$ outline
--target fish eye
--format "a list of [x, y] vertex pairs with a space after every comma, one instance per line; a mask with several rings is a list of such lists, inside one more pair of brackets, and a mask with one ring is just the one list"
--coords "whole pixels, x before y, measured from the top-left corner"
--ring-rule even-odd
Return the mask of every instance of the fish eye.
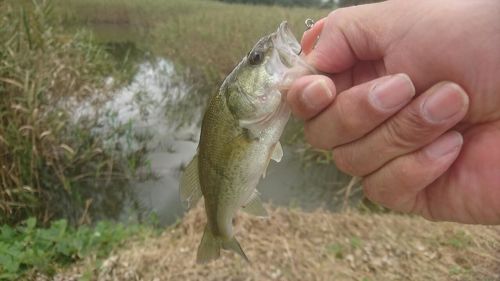
[[252, 65], [257, 65], [261, 63], [263, 59], [263, 54], [261, 52], [257, 51], [253, 51], [249, 53], [248, 56], [249, 63]]

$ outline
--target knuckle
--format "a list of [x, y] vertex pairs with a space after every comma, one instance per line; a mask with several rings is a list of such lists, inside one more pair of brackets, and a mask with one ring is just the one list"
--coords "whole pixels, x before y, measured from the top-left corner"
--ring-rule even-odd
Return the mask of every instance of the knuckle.
[[431, 134], [434, 128], [425, 121], [417, 112], [410, 110], [404, 116], [387, 122], [386, 130], [383, 130], [383, 139], [391, 148], [402, 149], [412, 148], [419, 145], [421, 141]]
[[339, 96], [335, 106], [336, 110], [335, 117], [334, 119], [338, 121], [336, 123], [339, 132], [336, 133], [348, 136], [355, 135], [360, 129], [362, 124], [359, 119], [354, 117], [356, 115], [352, 113], [355, 111], [356, 107], [351, 103], [349, 98], [344, 98]]

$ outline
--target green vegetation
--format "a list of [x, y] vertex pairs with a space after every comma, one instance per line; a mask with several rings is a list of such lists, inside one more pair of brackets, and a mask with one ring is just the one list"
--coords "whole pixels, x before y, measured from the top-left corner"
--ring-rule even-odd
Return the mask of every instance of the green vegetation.
[[196, 0], [147, 0], [143, 1], [133, 0], [112, 0], [106, 1], [90, 0], [86, 1], [76, 0], [64, 0], [64, 10], [58, 12], [63, 16], [65, 25], [86, 25], [92, 29], [98, 34], [102, 32], [109, 39], [107, 31], [110, 25], [114, 25], [117, 30], [128, 30], [132, 32], [123, 32], [124, 38], [110, 38], [114, 40], [131, 40], [135, 42], [142, 48], [150, 48], [156, 55], [166, 57], [172, 60], [180, 66], [188, 68], [196, 85], [202, 88], [203, 95], [211, 94], [225, 77], [263, 34], [267, 34], [275, 30], [282, 20], [286, 20], [290, 22], [295, 33], [299, 39], [304, 29], [304, 19], [309, 18], [318, 19], [327, 15], [330, 10], [326, 9], [270, 6], [272, 7], [237, 4], [230, 5], [216, 1]]
[[327, 246], [327, 252], [334, 255], [336, 259], [343, 259], [345, 255], [345, 250], [341, 243], [334, 243]]
[[[117, 210], [124, 200], [123, 191], [112, 189], [126, 179], [129, 168], [126, 163], [131, 162], [114, 152], [104, 151], [100, 141], [90, 134], [91, 123], [73, 124], [65, 110], [57, 106], [70, 98], [76, 102], [92, 94], [101, 86], [103, 77], [116, 72], [116, 62], [91, 40], [90, 34], [80, 32], [75, 35], [63, 35], [62, 30], [56, 27], [51, 16], [53, 7], [46, 1], [21, 2], [25, 5], [10, 1], [1, 1], [0, 7], [0, 132], [0, 223], [15, 223], [33, 215], [44, 223], [54, 218], [65, 217], [73, 222], [89, 220], [87, 216], [103, 209]], [[110, 216], [116, 215], [109, 211]]]
[[457, 231], [459, 232], [452, 233], [447, 241], [444, 241], [444, 244], [447, 245], [451, 246], [458, 250], [460, 249], [464, 249], [471, 245], [472, 243], [472, 238], [463, 231]]
[[[55, 0], [11, 1], [0, 1], [0, 164], [0, 280], [34, 279], [37, 274], [52, 276], [66, 266], [82, 259], [94, 261], [83, 272], [82, 278], [92, 278], [101, 266], [102, 260], [126, 240], [147, 236], [154, 232], [152, 227], [145, 225], [126, 225], [102, 221], [90, 224], [104, 217], [117, 218], [127, 200], [128, 190], [122, 187], [142, 163], [142, 155], [121, 155], [119, 150], [106, 150], [101, 140], [91, 134], [93, 121], [74, 123], [63, 104], [69, 101], [80, 102], [97, 93], [107, 94], [103, 87], [103, 77], [113, 76], [118, 81], [126, 81], [134, 70], [134, 63], [144, 58], [146, 52], [172, 60], [183, 77], [192, 85], [198, 98], [187, 100], [189, 108], [197, 108], [216, 89], [227, 74], [256, 41], [260, 37], [275, 30], [281, 20], [289, 20], [298, 39], [304, 29], [305, 18], [317, 19], [328, 15], [328, 9], [227, 4], [217, 1], [185, 0]], [[331, 154], [306, 148], [304, 155], [312, 161], [331, 164]], [[350, 248], [336, 242], [327, 250], [341, 261]], [[294, 126], [291, 135], [300, 136], [300, 126]], [[94, 33], [82, 31], [82, 27], [90, 28]]]
[[67, 220], [59, 220], [52, 222], [49, 228], [36, 228], [37, 222], [35, 218], [30, 218], [17, 227], [11, 227], [7, 225], [0, 226], [0, 280], [15, 280], [22, 277], [28, 279], [38, 273], [52, 275], [60, 267], [89, 256], [91, 254], [98, 260], [106, 256], [115, 248], [128, 238], [140, 236], [142, 237], [153, 234], [153, 230], [148, 227], [137, 225], [126, 225], [100, 221], [95, 227], [81, 226], [77, 229], [69, 226]]
[[[177, 117], [203, 105], [207, 97], [217, 90], [222, 81], [259, 38], [275, 30], [281, 21], [288, 20], [298, 40], [305, 29], [304, 22], [306, 18], [319, 19], [327, 15], [332, 9], [234, 4], [228, 4], [217, 1], [199, 0], [143, 0], [110, 0], [106, 1], [92, 0], [65, 0], [59, 6], [58, 14], [62, 15], [64, 24], [68, 26], [86, 26], [92, 30], [101, 41], [133, 42], [138, 49], [149, 50], [158, 56], [167, 58], [175, 63], [184, 80], [193, 85], [194, 92], [186, 102], [178, 106], [180, 112], [173, 113]], [[300, 143], [299, 151], [305, 164], [312, 163], [332, 165], [331, 153], [320, 150], [315, 150], [303, 143], [302, 128], [297, 122], [290, 122], [284, 137], [288, 142]]]

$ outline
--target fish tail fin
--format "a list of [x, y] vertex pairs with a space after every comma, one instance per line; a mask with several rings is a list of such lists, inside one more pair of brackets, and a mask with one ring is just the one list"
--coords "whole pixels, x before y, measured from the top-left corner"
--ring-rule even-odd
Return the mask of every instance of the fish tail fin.
[[245, 259], [246, 262], [250, 262], [248, 258], [241, 247], [237, 240], [234, 237], [230, 239], [222, 242], [222, 248], [227, 250], [231, 250], [235, 252]]
[[245, 259], [245, 261], [250, 262], [237, 240], [234, 237], [226, 240], [222, 240], [221, 238], [215, 237], [208, 227], [206, 225], [202, 239], [198, 248], [197, 257], [197, 263], [206, 263], [216, 259], [220, 257], [220, 251], [221, 247], [226, 250], [230, 250], [235, 252]]
[[198, 248], [197, 257], [197, 263], [206, 263], [212, 260], [214, 260], [220, 257], [220, 252], [221, 244], [220, 239], [216, 238], [206, 225], [202, 239]]

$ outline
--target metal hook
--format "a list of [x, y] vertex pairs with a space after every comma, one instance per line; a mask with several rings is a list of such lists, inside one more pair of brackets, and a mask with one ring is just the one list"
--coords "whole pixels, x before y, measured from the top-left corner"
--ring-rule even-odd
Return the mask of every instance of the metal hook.
[[312, 28], [315, 23], [316, 22], [312, 19], [309, 18], [305, 20], [305, 25], [307, 29], [308, 30]]
[[[313, 19], [309, 18], [307, 18], [304, 23], [305, 23], [306, 29], [307, 30], [311, 29], [315, 23], [315, 21]], [[302, 48], [298, 53], [297, 55], [301, 55], [302, 51]]]

